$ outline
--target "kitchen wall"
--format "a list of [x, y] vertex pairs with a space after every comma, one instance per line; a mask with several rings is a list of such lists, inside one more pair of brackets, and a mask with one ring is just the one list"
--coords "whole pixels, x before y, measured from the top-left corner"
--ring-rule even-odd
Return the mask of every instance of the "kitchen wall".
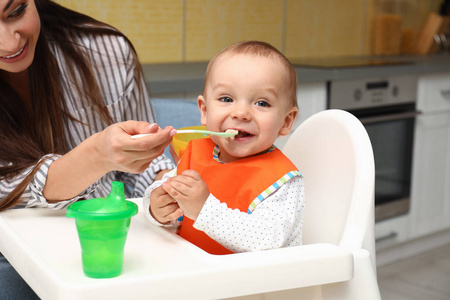
[[[371, 53], [372, 46], [373, 18], [380, 8], [380, 3], [387, 0], [209, 0], [136, 0], [128, 1], [106, 0], [55, 0], [60, 4], [89, 15], [116, 27], [128, 36], [135, 46], [142, 63], [188, 62], [207, 61], [222, 48], [237, 41], [252, 39], [266, 41], [278, 48], [289, 58], [302, 58], [365, 55]], [[414, 27], [420, 29], [430, 11], [437, 11], [442, 0], [395, 0], [405, 4], [410, 8], [406, 11], [405, 20], [414, 23]]]

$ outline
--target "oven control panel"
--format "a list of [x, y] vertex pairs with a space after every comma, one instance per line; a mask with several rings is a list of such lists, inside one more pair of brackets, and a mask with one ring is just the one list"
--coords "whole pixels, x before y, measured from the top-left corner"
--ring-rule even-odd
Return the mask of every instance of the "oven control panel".
[[411, 103], [416, 103], [417, 87], [417, 76], [406, 75], [408, 76], [395, 76], [384, 78], [361, 79], [343, 80], [338, 80], [330, 82], [328, 86], [328, 94], [329, 108], [349, 110], [370, 108], [393, 105]]

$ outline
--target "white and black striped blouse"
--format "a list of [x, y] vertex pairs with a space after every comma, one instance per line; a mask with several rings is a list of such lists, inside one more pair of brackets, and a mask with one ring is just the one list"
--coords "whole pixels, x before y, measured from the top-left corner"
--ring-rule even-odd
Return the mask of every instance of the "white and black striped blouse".
[[[132, 53], [126, 41], [122, 37], [108, 36], [95, 37], [91, 36], [81, 36], [80, 41], [81, 45], [85, 47], [91, 61], [97, 64], [98, 70], [96, 75], [109, 112], [115, 122], [130, 120], [146, 121], [151, 123], [155, 122], [143, 79], [139, 83], [134, 74], [134, 66]], [[114, 171], [106, 174], [93, 185], [76, 197], [72, 199], [56, 203], [48, 203], [42, 193], [50, 164], [61, 156], [50, 154], [41, 159], [45, 161], [31, 182], [22, 196], [23, 200], [17, 207], [47, 207], [53, 209], [61, 209], [80, 199], [102, 197], [106, 196], [110, 189], [111, 182], [117, 180], [125, 183], [127, 197], [135, 197], [142, 196], [147, 188], [153, 181], [159, 170], [170, 169], [174, 167], [170, 159], [163, 155], [154, 160], [146, 171], [140, 174], [131, 174]], [[90, 127], [69, 119], [66, 129], [66, 134], [71, 133], [76, 146], [94, 133], [101, 131], [106, 127], [96, 115], [91, 107], [85, 106], [68, 78], [66, 77], [64, 57], [55, 46], [51, 45], [52, 50], [60, 65], [65, 98], [70, 114], [84, 123], [90, 123]], [[1, 180], [0, 185], [0, 201], [6, 197], [25, 177], [33, 169], [30, 168], [12, 180]], [[141, 91], [145, 96], [139, 94], [138, 85], [141, 85]], [[74, 146], [69, 145], [69, 150]]]

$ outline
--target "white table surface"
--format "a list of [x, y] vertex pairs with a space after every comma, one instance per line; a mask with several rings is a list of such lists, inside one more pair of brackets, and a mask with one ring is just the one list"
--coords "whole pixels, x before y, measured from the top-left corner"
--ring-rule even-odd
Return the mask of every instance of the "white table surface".
[[351, 253], [333, 245], [325, 244], [318, 244], [247, 253], [217, 256], [209, 254], [174, 234], [148, 223], [142, 211], [141, 199], [131, 199], [139, 205], [139, 213], [132, 218], [126, 244], [123, 272], [120, 276], [108, 279], [94, 279], [86, 277], [82, 271], [81, 252], [74, 219], [65, 217], [66, 210], [56, 211], [45, 209], [16, 209], [0, 213], [0, 251], [42, 299], [128, 299], [214, 299], [232, 297], [309, 286], [317, 283], [343, 281], [352, 278], [353, 257]]

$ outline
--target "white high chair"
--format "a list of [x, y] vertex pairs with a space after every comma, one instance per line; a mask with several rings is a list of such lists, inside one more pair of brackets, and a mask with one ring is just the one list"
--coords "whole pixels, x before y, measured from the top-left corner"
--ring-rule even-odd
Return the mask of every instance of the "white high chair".
[[[289, 267], [285, 265], [278, 266], [280, 275], [284, 273], [284, 280], [294, 282], [304, 281], [300, 288], [245, 297], [245, 299], [311, 299], [376, 300], [381, 299], [376, 276], [374, 234], [374, 159], [370, 141], [365, 129], [358, 119], [349, 113], [341, 110], [329, 110], [320, 112], [306, 120], [296, 129], [288, 140], [283, 151], [296, 165], [304, 176], [306, 205], [304, 218], [303, 239], [303, 246], [265, 251], [267, 258], [275, 261], [287, 249], [297, 252], [297, 255], [306, 257], [303, 265], [297, 261], [296, 268], [300, 268], [300, 274], [291, 276]], [[311, 249], [323, 256], [310, 263], [308, 255]], [[348, 253], [353, 259], [349, 259], [344, 253]]]
[[341, 110], [328, 110], [316, 114], [305, 121], [294, 131], [286, 143], [283, 152], [293, 161], [304, 176], [306, 205], [304, 217], [303, 238], [303, 245], [271, 250], [217, 256], [208, 254], [178, 237], [178, 241], [195, 248], [186, 252], [181, 264], [186, 264], [188, 260], [196, 266], [187, 271], [179, 266], [171, 266], [174, 273], [160, 275], [170, 281], [170, 287], [164, 285], [159, 277], [150, 276], [146, 286], [157, 283], [158, 289], [151, 288], [156, 294], [160, 289], [167, 299], [219, 299], [278, 300], [305, 299], [312, 300], [336, 299], [349, 300], [381, 300], [376, 275], [374, 237], [374, 161], [372, 148], [367, 132], [359, 120], [349, 113]]
[[303, 234], [303, 244], [330, 243], [352, 252], [354, 258], [353, 279], [330, 285], [317, 286], [321, 291], [322, 299], [381, 299], [379, 292], [376, 275], [374, 232], [374, 186], [375, 176], [373, 152], [369, 138], [365, 129], [358, 119], [349, 113], [341, 110], [328, 110], [316, 114], [308, 119], [295, 130], [282, 150], [296, 165], [304, 175], [306, 204]]

